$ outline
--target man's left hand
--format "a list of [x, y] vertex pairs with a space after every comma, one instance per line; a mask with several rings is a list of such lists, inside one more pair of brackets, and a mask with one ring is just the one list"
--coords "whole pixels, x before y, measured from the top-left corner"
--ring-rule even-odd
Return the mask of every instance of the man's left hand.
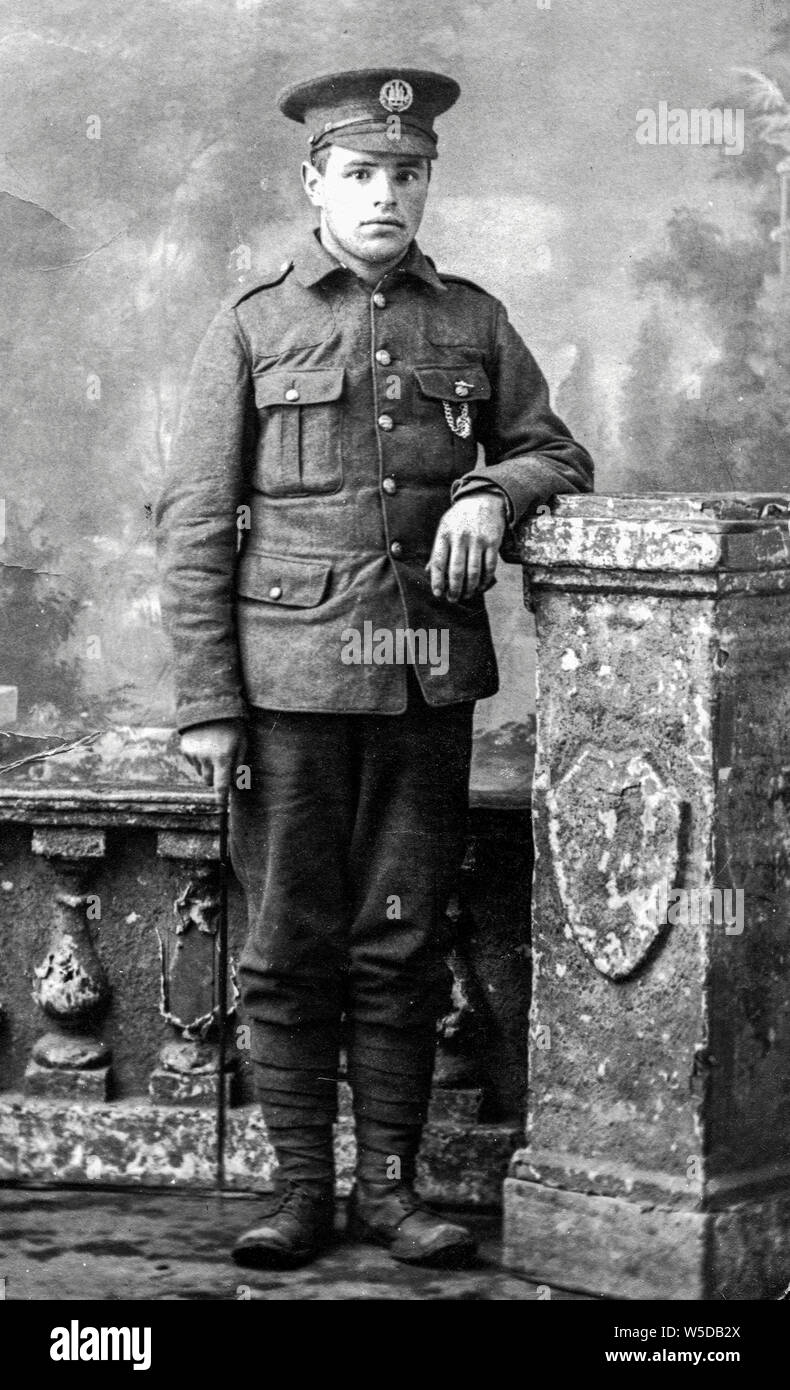
[[426, 566], [430, 573], [432, 591], [435, 597], [446, 596], [450, 602], [471, 599], [477, 591], [483, 592], [493, 584], [499, 550], [506, 529], [507, 505], [505, 497], [499, 492], [482, 490], [459, 499], [444, 514], [438, 526], [430, 560]]

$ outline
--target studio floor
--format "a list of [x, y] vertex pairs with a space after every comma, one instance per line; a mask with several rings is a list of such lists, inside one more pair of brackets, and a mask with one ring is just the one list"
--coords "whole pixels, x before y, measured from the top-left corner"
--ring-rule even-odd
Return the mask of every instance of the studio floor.
[[[347, 1242], [343, 1232], [344, 1212], [339, 1210], [337, 1242], [322, 1258], [302, 1270], [257, 1272], [236, 1268], [228, 1253], [235, 1236], [257, 1219], [261, 1203], [257, 1197], [186, 1194], [146, 1190], [136, 1192], [2, 1188], [0, 1192], [0, 1292], [8, 1300], [287, 1300], [532, 1301], [547, 1296], [545, 1289], [502, 1270], [499, 1264], [499, 1221], [496, 1214], [462, 1218], [475, 1228], [481, 1243], [479, 1264], [462, 1272], [415, 1269], [393, 1262], [384, 1249]], [[551, 1299], [586, 1302], [585, 1296], [551, 1289]]]

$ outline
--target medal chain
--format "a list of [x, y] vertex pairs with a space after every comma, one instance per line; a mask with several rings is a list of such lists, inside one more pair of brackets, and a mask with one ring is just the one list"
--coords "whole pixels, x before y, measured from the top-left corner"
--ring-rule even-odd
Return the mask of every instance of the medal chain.
[[460, 408], [457, 420], [453, 415], [452, 406], [445, 401], [443, 407], [446, 421], [452, 432], [461, 438], [468, 438], [471, 433], [471, 422], [468, 404], [464, 403]]

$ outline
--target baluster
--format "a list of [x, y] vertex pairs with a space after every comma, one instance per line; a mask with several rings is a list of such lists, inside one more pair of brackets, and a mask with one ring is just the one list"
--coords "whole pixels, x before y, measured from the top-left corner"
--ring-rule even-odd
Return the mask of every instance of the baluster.
[[[160, 1048], [159, 1063], [150, 1077], [149, 1090], [153, 1099], [162, 1103], [208, 1105], [216, 1101], [219, 1066], [219, 1031], [223, 1006], [218, 975], [221, 890], [218, 837], [214, 833], [163, 831], [158, 835], [157, 852], [161, 857], [177, 861], [189, 870], [185, 885], [174, 901], [170, 929], [159, 936], [162, 973], [160, 1011], [175, 1033]], [[225, 1083], [229, 1102], [232, 1073], [232, 1058], [226, 1065]]]
[[35, 968], [34, 999], [53, 1026], [35, 1042], [25, 1076], [26, 1094], [52, 1098], [107, 1100], [110, 1077], [110, 1051], [97, 1033], [100, 1017], [111, 995], [108, 980], [96, 950], [88, 924], [89, 920], [100, 920], [99, 896], [85, 891], [92, 862], [105, 856], [105, 838], [103, 832], [43, 827], [33, 832], [32, 851], [49, 859], [60, 881], [54, 895], [53, 923], [48, 949], [42, 962]]

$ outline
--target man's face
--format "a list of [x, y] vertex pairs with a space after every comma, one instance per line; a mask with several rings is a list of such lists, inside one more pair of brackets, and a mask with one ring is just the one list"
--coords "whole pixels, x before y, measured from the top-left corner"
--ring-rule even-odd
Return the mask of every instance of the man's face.
[[322, 210], [322, 222], [341, 251], [371, 265], [396, 261], [404, 253], [416, 234], [422, 219], [428, 191], [428, 160], [417, 157], [357, 152], [337, 146], [331, 146], [324, 175], [306, 165], [303, 176], [310, 201]]

